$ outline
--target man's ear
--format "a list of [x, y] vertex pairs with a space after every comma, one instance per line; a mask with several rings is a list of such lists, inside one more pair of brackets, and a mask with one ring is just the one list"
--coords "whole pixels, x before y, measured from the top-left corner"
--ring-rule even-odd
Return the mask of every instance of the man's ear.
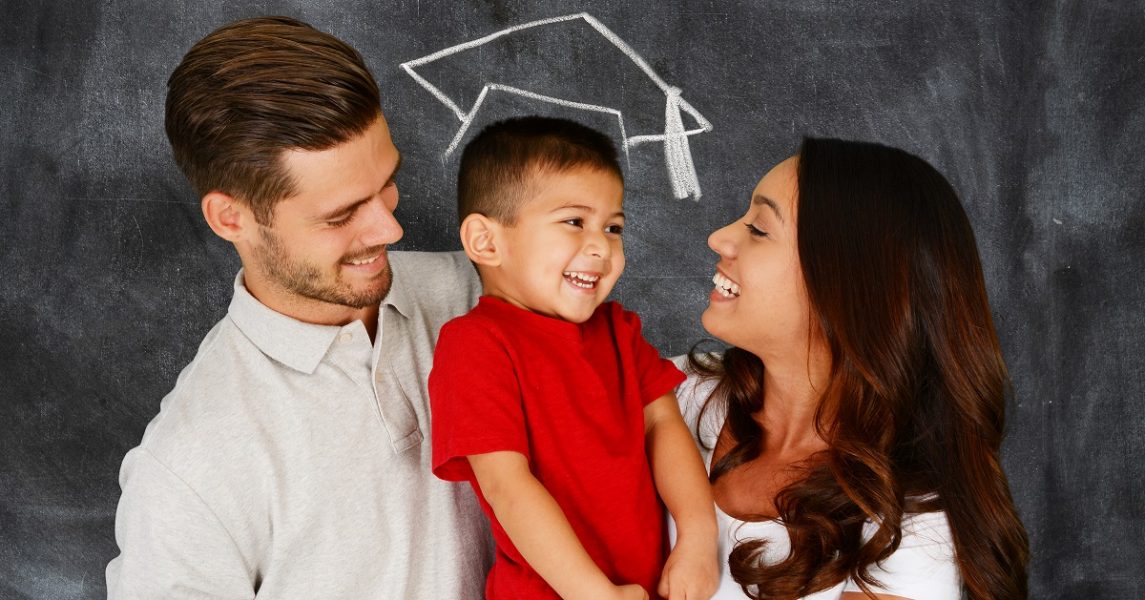
[[481, 214], [473, 213], [465, 218], [461, 224], [460, 231], [462, 244], [469, 259], [474, 263], [481, 266], [496, 267], [500, 265], [502, 258], [498, 244], [498, 238], [503, 228], [499, 223]]
[[238, 242], [247, 237], [257, 224], [253, 214], [247, 206], [229, 195], [218, 191], [212, 191], [202, 197], [201, 204], [202, 212], [207, 223], [217, 236], [233, 243]]

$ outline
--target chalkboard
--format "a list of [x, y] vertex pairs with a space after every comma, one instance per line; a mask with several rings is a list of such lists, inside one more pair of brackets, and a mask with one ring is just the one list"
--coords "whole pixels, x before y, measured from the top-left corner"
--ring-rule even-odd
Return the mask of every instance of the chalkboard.
[[[6, 0], [0, 25], [0, 457], [0, 598], [103, 598], [103, 567], [117, 552], [113, 536], [118, 468], [208, 329], [226, 310], [238, 258], [203, 224], [195, 195], [173, 165], [161, 126], [166, 77], [195, 40], [227, 21], [263, 13], [299, 17], [359, 48], [377, 76], [395, 142], [404, 154], [399, 215], [407, 232], [398, 249], [456, 250], [453, 186], [457, 155], [447, 151], [489, 121], [516, 112], [571, 115], [627, 141], [627, 268], [615, 295], [644, 318], [650, 339], [666, 354], [682, 353], [705, 335], [698, 324], [715, 263], [705, 236], [743, 211], [753, 185], [769, 166], [794, 152], [804, 133], [879, 141], [915, 152], [938, 166], [960, 191], [977, 233], [997, 323], [1015, 386], [1004, 463], [1032, 545], [1032, 598], [1132, 598], [1145, 596], [1145, 354], [1145, 168], [1145, 4], [1138, 2], [848, 1], [708, 0], [533, 2], [318, 0], [243, 2]], [[655, 138], [689, 131], [686, 148]]]

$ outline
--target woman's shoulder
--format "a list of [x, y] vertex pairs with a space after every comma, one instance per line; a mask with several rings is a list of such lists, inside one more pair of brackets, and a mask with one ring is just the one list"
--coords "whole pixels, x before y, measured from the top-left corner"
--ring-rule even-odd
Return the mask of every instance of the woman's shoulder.
[[[721, 404], [715, 402], [708, 406], [708, 401], [718, 382], [718, 378], [698, 373], [689, 363], [687, 354], [671, 358], [675, 366], [685, 373], [686, 378], [675, 390], [681, 413], [690, 431], [695, 436], [697, 432], [697, 426], [702, 425], [699, 429], [703, 441], [709, 446], [713, 443], [726, 415]], [[717, 354], [707, 354], [708, 358], [718, 358]]]
[[[872, 589], [875, 593], [895, 595], [911, 598], [923, 598], [939, 600], [959, 600], [961, 596], [961, 580], [955, 558], [953, 538], [946, 513], [941, 511], [904, 515], [902, 523], [902, 539], [898, 548], [891, 556], [877, 564], [871, 565], [869, 572], [880, 584]], [[864, 538], [874, 533], [875, 525], [869, 522], [864, 529]], [[844, 591], [861, 591], [856, 583], [848, 582]]]

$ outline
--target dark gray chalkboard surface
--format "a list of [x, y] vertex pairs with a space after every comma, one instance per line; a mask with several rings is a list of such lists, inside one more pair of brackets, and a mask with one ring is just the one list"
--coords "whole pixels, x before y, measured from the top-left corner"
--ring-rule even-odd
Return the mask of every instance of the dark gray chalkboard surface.
[[[356, 45], [378, 76], [395, 142], [405, 154], [400, 215], [407, 233], [399, 249], [457, 249], [452, 194], [456, 155], [444, 155], [463, 124], [454, 110], [400, 66], [445, 48], [540, 19], [586, 13], [627, 45], [628, 54], [582, 18], [520, 32], [414, 69], [466, 112], [491, 82], [470, 127], [516, 112], [565, 113], [629, 140], [626, 244], [630, 262], [616, 295], [645, 318], [650, 337], [664, 353], [679, 354], [704, 335], [698, 324], [715, 260], [704, 244], [708, 232], [738, 216], [754, 183], [768, 167], [794, 151], [803, 133], [882, 141], [922, 155], [945, 172], [962, 195], [977, 232], [992, 301], [1015, 389], [1004, 460], [1033, 551], [1031, 590], [1034, 598], [1139, 598], [1145, 596], [1145, 205], [1145, 5], [1138, 1], [756, 1], [684, 0], [481, 2], [474, 0], [300, 0], [253, 2], [5, 0], [0, 19], [0, 522], [0, 598], [102, 598], [104, 565], [117, 553], [113, 537], [118, 468], [210, 326], [225, 313], [238, 258], [202, 223], [196, 198], [173, 165], [161, 127], [165, 79], [191, 43], [226, 21], [262, 13], [299, 17]], [[682, 152], [647, 137], [703, 127]], [[669, 95], [647, 76], [650, 70], [691, 107], [672, 124]], [[689, 197], [680, 200], [667, 166], [669, 154], [677, 167], [695, 166], [698, 201], [685, 168], [675, 182]], [[554, 104], [516, 89], [620, 111]]]

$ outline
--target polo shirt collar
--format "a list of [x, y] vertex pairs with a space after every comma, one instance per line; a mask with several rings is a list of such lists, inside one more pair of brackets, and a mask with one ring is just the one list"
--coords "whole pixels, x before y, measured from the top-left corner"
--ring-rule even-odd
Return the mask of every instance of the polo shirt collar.
[[[312, 374], [327, 354], [331, 345], [345, 326], [322, 325], [303, 322], [273, 310], [253, 297], [243, 284], [243, 271], [239, 270], [234, 282], [234, 294], [228, 310], [228, 316], [243, 334], [262, 352], [271, 358], [297, 371]], [[407, 319], [412, 311], [413, 303], [408, 292], [395, 282], [381, 307], [393, 306], [396, 313]], [[380, 310], [379, 315], [378, 331], [380, 332], [385, 310]]]
[[[414, 314], [414, 308], [415, 304], [414, 299], [409, 288], [412, 284], [409, 282], [398, 282], [399, 274], [397, 269], [393, 269], [391, 261], [391, 268], [392, 276], [390, 289], [386, 297], [381, 304], [383, 309], [387, 306], [392, 306], [399, 314], [408, 319]], [[385, 311], [383, 310], [379, 312], [379, 320]], [[387, 260], [391, 257], [387, 254]], [[379, 321], [379, 332], [381, 323]]]

